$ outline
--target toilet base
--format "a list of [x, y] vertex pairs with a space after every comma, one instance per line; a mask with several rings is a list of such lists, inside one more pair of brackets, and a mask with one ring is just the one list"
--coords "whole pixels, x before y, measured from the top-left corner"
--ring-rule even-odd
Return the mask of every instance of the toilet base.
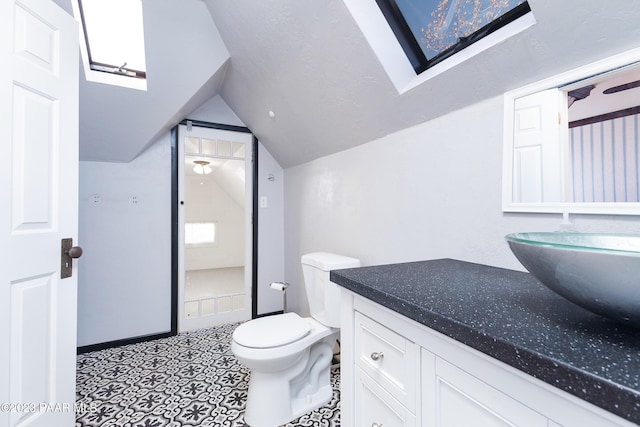
[[315, 394], [301, 398], [294, 399], [292, 402], [292, 419], [295, 419], [324, 405], [330, 401], [333, 394], [333, 390], [330, 384], [320, 387]]
[[316, 409], [330, 401], [333, 392], [330, 380], [330, 368], [333, 355], [333, 347], [337, 334], [332, 334], [305, 351], [305, 353], [292, 369], [285, 371], [289, 375], [284, 377], [283, 372], [264, 373], [252, 371], [249, 386], [245, 415], [245, 421], [251, 427], [277, 427]]

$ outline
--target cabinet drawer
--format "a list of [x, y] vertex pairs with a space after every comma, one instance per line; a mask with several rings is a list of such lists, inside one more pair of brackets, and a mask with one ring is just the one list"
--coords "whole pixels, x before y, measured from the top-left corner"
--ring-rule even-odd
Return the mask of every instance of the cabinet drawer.
[[413, 414], [396, 400], [377, 383], [359, 368], [355, 369], [355, 378], [356, 388], [355, 392], [356, 398], [355, 406], [356, 410], [355, 415], [355, 425], [365, 427], [387, 426], [400, 427], [412, 427], [416, 425], [415, 415]]
[[355, 321], [356, 328], [355, 337], [355, 361], [359, 367], [404, 406], [414, 413], [416, 409], [416, 402], [419, 392], [416, 386], [420, 372], [419, 347], [412, 342], [360, 313], [356, 312]]

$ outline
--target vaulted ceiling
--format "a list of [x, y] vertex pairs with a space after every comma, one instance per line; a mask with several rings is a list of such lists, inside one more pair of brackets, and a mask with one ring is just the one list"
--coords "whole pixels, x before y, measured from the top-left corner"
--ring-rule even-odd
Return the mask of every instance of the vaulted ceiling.
[[[93, 82], [86, 79], [84, 69], [80, 74], [80, 159], [113, 162], [127, 162], [133, 159], [160, 136], [212, 97], [219, 93], [229, 63], [229, 54], [204, 3], [198, 0], [144, 0], [143, 11], [147, 73], [147, 90], [145, 91]], [[54, 0], [72, 14], [71, 0]]]
[[[81, 82], [81, 159], [128, 162], [160, 135], [211, 97], [219, 94], [243, 122], [248, 126], [283, 167], [292, 166], [364, 143], [563, 71], [640, 46], [640, 7], [637, 0], [616, 0], [615, 5], [599, 0], [528, 0], [537, 23], [521, 33], [402, 94], [398, 94], [343, 0], [289, 0], [267, 1], [242, 0], [143, 0], [149, 91], [141, 94], [129, 89], [120, 90], [93, 83]], [[62, 5], [72, 0], [55, 0]]]

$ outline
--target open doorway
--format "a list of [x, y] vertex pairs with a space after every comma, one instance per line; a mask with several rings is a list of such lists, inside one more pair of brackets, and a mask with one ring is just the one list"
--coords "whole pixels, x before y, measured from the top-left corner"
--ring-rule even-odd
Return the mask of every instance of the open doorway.
[[252, 294], [254, 271], [253, 240], [253, 166], [254, 138], [248, 129], [202, 123], [197, 125], [190, 122], [179, 126], [177, 139], [178, 213], [177, 275], [178, 285], [178, 332], [182, 332], [250, 319], [252, 312]]

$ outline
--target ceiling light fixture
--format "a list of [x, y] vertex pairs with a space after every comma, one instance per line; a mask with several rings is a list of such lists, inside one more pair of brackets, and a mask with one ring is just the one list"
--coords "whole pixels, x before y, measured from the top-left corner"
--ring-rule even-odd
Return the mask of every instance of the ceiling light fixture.
[[195, 160], [194, 163], [195, 165], [193, 169], [196, 173], [201, 175], [206, 174], [208, 174], [212, 172], [212, 168], [209, 166], [210, 162], [201, 160]]

